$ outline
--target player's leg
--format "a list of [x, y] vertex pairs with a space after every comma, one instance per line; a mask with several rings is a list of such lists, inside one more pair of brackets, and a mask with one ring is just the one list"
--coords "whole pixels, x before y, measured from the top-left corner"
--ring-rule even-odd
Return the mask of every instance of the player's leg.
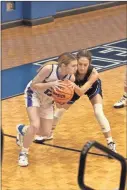
[[103, 133], [105, 138], [106, 138], [108, 147], [112, 150], [115, 151], [116, 151], [116, 146], [114, 142], [111, 134], [111, 130], [109, 122], [106, 117], [103, 111], [103, 109], [102, 98], [100, 94], [96, 94], [90, 101], [91, 101], [94, 111], [95, 115], [96, 118], [101, 127], [101, 129]]
[[[18, 164], [21, 166], [27, 166], [28, 164], [28, 154], [29, 148], [34, 138], [34, 137], [38, 130], [40, 126], [40, 117], [39, 108], [37, 107], [28, 107], [27, 110], [28, 115], [30, 123], [30, 126], [29, 127], [24, 125], [19, 125], [17, 129], [18, 133], [23, 136], [23, 141], [20, 154], [19, 155], [19, 160]], [[27, 128], [26, 130], [24, 129]], [[25, 130], [25, 134], [24, 132]]]
[[54, 111], [54, 107], [52, 103], [50, 104], [49, 104], [45, 109], [43, 105], [41, 105], [40, 110], [40, 117], [41, 125], [38, 131], [37, 132], [35, 137], [34, 140], [35, 143], [43, 143], [44, 140], [49, 140], [53, 138], [52, 133], [53, 117]]
[[[56, 127], [57, 124], [66, 110], [70, 107], [70, 104], [66, 104], [62, 105], [56, 104], [55, 110], [53, 107], [53, 112], [50, 109], [46, 111], [47, 110], [43, 111], [46, 113], [43, 113], [43, 114], [43, 118], [49, 118], [49, 114], [49, 112], [51, 116], [52, 114], [53, 113], [53, 115], [52, 128], [51, 128], [49, 133], [48, 134], [48, 135], [43, 136], [44, 132], [44, 131], [41, 126], [41, 128], [40, 128], [35, 137], [34, 141], [35, 143], [39, 143], [39, 144], [46, 140], [50, 140], [53, 139], [53, 131]], [[46, 115], [47, 113], [48, 117], [46, 116], [44, 116], [45, 114]], [[50, 130], [47, 127], [48, 131]], [[44, 123], [42, 122], [41, 122], [42, 124]], [[43, 126], [45, 127], [44, 124]], [[51, 117], [50, 118], [51, 120]]]
[[52, 129], [54, 130], [55, 129], [57, 124], [60, 120], [66, 110], [68, 110], [71, 105], [72, 104], [67, 103], [69, 104], [64, 104], [62, 105], [56, 104], [56, 109], [55, 107], [54, 114], [53, 127]]
[[38, 130], [40, 126], [40, 102], [36, 94], [29, 88], [25, 92], [25, 101], [27, 113], [29, 118], [30, 126], [26, 126], [22, 124], [20, 124], [16, 127], [17, 131], [17, 143], [19, 139], [19, 144], [21, 147], [21, 151], [19, 155], [19, 162], [18, 162], [20, 166], [27, 166], [28, 164], [28, 156], [27, 158], [29, 148], [32, 142], [34, 137]]
[[120, 100], [114, 104], [114, 108], [122, 108], [126, 106], [127, 106], [127, 70], [126, 72], [124, 82], [124, 93]]
[[52, 129], [53, 119], [49, 119], [41, 118], [41, 126], [39, 130], [39, 133], [36, 134], [39, 134], [35, 136], [34, 141], [35, 143], [42, 144], [45, 140], [49, 140], [53, 138], [52, 131]]
[[55, 129], [57, 124], [60, 120], [66, 110], [68, 110], [73, 103], [81, 97], [77, 96], [77, 95], [75, 92], [74, 95], [70, 101], [66, 104], [61, 105], [57, 103], [56, 104], [56, 108], [54, 112], [54, 117], [52, 131]]

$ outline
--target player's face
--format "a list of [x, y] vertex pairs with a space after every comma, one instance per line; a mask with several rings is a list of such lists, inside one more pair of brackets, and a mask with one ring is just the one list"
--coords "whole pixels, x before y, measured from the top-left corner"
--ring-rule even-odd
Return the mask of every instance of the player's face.
[[81, 74], [86, 74], [89, 66], [89, 60], [87, 58], [83, 57], [81, 57], [78, 61], [78, 72]]
[[77, 60], [75, 60], [71, 61], [67, 66], [65, 66], [66, 73], [71, 75], [76, 73], [77, 69]]

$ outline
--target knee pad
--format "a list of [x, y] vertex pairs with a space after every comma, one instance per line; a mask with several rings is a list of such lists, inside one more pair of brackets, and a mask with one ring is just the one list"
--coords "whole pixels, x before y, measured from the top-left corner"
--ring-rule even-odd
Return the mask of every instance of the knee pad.
[[102, 104], [98, 104], [100, 103], [94, 105], [94, 110], [95, 116], [97, 120], [101, 127], [103, 133], [109, 132], [110, 130], [110, 126], [108, 121], [103, 112], [103, 109]]

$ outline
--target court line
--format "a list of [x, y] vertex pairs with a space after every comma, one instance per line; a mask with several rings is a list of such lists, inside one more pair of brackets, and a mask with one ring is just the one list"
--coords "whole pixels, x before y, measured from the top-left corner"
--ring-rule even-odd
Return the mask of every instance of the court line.
[[[105, 45], [110, 45], [118, 43], [125, 41], [126, 41], [126, 39], [122, 39], [117, 41], [107, 43], [92, 47], [86, 49], [90, 50], [97, 49], [95, 48], [101, 47]], [[58, 58], [58, 56], [53, 56], [53, 57], [42, 59], [44, 60], [39, 60], [35, 62], [33, 62], [30, 64], [36, 65], [42, 63], [43, 63], [47, 62], [51, 60], [52, 61]], [[78, 50], [76, 50], [71, 53], [76, 54]], [[38, 64], [36, 64], [36, 63], [37, 63]], [[43, 64], [41, 64], [41, 65], [42, 65]]]
[[118, 49], [121, 50], [126, 51], [126, 48], [122, 48], [120, 47], [107, 45], [103, 45], [105, 48], [105, 46], [109, 48], [112, 48], [118, 50]]
[[[99, 58], [99, 61], [113, 62], [113, 64], [105, 66], [101, 68], [100, 65], [95, 66], [95, 67], [99, 73], [100, 72], [101, 72], [112, 69], [122, 66], [126, 65], [126, 60], [121, 62], [120, 60], [116, 60], [112, 59], [102, 58], [100, 60], [100, 57], [92, 56], [93, 58], [93, 60], [98, 60]], [[59, 57], [57, 56], [53, 56], [55, 57], [45, 58], [46, 59], [35, 61], [37, 62], [27, 63], [31, 65], [42, 66], [43, 64], [44, 63], [51, 60], [55, 60]], [[108, 43], [100, 45], [101, 46], [94, 46], [96, 47], [89, 48], [87, 48], [91, 50], [93, 49], [97, 49], [99, 47], [105, 46], [107, 45], [119, 43], [125, 41], [126, 41], [126, 39], [123, 39], [113, 42]], [[4, 100], [9, 99], [23, 94], [23, 92], [19, 93], [17, 93], [13, 95], [8, 96], [1, 99]], [[77, 50], [72, 52], [73, 54], [77, 53]]]
[[[55, 148], [66, 150], [74, 152], [80, 152], [81, 154], [81, 150], [70, 148], [65, 147], [56, 145], [52, 145], [44, 142], [41, 144], [39, 145], [43, 145], [48, 146]], [[90, 154], [98, 156], [107, 157], [108, 159], [108, 155], [91, 152], [88, 152], [88, 154]], [[13, 138], [16, 139], [16, 136], [10, 135], [4, 133], [3, 135], [7, 137]]]
[[121, 39], [123, 40], [119, 40], [114, 42], [105, 43], [108, 44], [112, 44], [110, 45], [115, 44], [121, 42], [127, 41], [127, 39]]

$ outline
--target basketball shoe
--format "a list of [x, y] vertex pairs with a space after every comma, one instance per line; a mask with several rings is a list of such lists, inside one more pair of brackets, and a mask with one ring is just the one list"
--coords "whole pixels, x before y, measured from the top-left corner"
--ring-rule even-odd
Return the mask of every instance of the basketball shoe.
[[114, 142], [110, 142], [109, 144], [108, 142], [108, 148], [113, 151], [116, 152], [116, 144]]
[[18, 165], [23, 167], [28, 166], [28, 154], [26, 152], [22, 152], [22, 150], [19, 155]]
[[54, 139], [53, 138], [53, 134], [51, 134], [51, 135], [47, 137], [45, 135], [44, 137], [42, 136], [36, 135], [33, 142], [39, 144], [41, 144], [45, 141]]
[[[116, 144], [113, 142], [111, 142], [107, 144], [108, 148], [114, 152], [116, 152]], [[114, 159], [113, 158], [112, 156], [108, 154], [108, 158], [110, 159]]]
[[123, 96], [119, 101], [114, 104], [114, 108], [122, 108], [126, 106], [127, 106], [127, 97], [123, 95]]
[[22, 147], [23, 145], [23, 139], [26, 132], [28, 128], [28, 126], [26, 126], [23, 124], [18, 124], [16, 127], [17, 134], [16, 139], [16, 141], [17, 145]]

